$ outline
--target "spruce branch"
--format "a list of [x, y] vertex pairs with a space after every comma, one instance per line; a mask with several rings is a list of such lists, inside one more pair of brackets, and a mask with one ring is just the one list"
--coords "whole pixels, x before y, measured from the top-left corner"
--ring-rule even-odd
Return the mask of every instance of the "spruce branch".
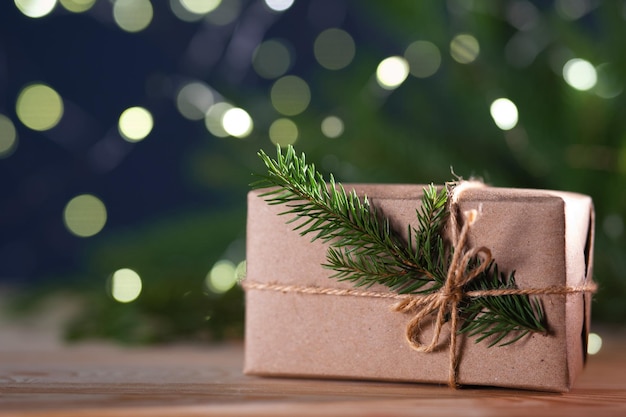
[[[283, 154], [279, 146], [275, 161], [262, 151], [258, 153], [268, 169], [268, 174], [252, 184], [253, 188], [270, 188], [262, 196], [271, 204], [284, 204], [288, 209], [280, 214], [292, 215], [290, 222], [301, 221], [293, 228], [303, 235], [313, 234], [312, 240], [320, 239], [325, 242], [332, 241], [325, 266], [335, 271], [334, 278], [351, 281], [357, 286], [368, 287], [376, 283], [383, 284], [398, 292], [415, 292], [428, 283], [439, 286], [440, 276], [434, 277], [440, 272], [420, 263], [417, 254], [390, 225], [389, 220], [380, 215], [365, 196], [362, 201], [353, 189], [349, 192], [331, 176], [327, 185], [321, 173], [315, 170], [314, 164], [306, 164], [305, 154], [298, 156], [290, 145]], [[435, 221], [431, 226], [437, 227], [442, 225]], [[439, 231], [431, 230], [429, 235], [435, 235]], [[448, 196], [444, 193], [439, 193], [441, 199]]]
[[[439, 290], [445, 282], [449, 263], [455, 250], [443, 238], [442, 231], [448, 217], [448, 196], [453, 182], [440, 189], [431, 184], [425, 188], [420, 207], [416, 210], [417, 226], [408, 228], [408, 238], [404, 238], [392, 228], [389, 220], [371, 204], [367, 197], [360, 198], [353, 189], [349, 192], [330, 175], [328, 183], [312, 164], [307, 164], [304, 152], [299, 157], [290, 145], [283, 154], [277, 145], [277, 156], [274, 160], [261, 150], [258, 154], [268, 169], [267, 173], [251, 186], [256, 189], [267, 188], [261, 195], [270, 205], [284, 205], [287, 209], [280, 214], [292, 216], [288, 221], [302, 235], [311, 235], [313, 240], [329, 242], [326, 267], [335, 271], [331, 277], [343, 281], [351, 281], [356, 287], [369, 287], [375, 284], [381, 284], [400, 294], [428, 294]], [[524, 294], [474, 297], [464, 297], [460, 307], [463, 323], [458, 332], [477, 337], [476, 342], [487, 340], [490, 346], [511, 344], [532, 332], [547, 332], [541, 303]], [[477, 278], [466, 285], [465, 291], [516, 288], [514, 272], [507, 277], [499, 272], [493, 261]], [[471, 268], [481, 261], [475, 259]]]
[[[490, 347], [496, 345], [505, 346], [513, 343], [522, 338], [531, 332], [547, 333], [544, 313], [540, 303], [537, 299], [532, 300], [527, 295], [501, 295], [493, 296], [478, 297], [467, 302], [463, 308], [465, 320], [460, 332], [466, 333], [470, 336], [480, 336], [476, 339], [477, 343], [488, 338]], [[497, 265], [493, 261], [478, 279], [468, 285], [468, 291], [478, 290], [511, 289], [516, 288], [514, 271], [507, 276], [499, 271]], [[505, 340], [510, 333], [514, 333], [514, 337]]]

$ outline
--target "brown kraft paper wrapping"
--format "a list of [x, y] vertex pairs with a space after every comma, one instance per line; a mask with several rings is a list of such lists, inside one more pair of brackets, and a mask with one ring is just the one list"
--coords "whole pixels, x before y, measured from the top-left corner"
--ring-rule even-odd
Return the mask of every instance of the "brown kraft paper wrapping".
[[[251, 288], [246, 291], [245, 373], [255, 375], [447, 383], [449, 367], [449, 326], [444, 326], [438, 349], [429, 353], [416, 352], [405, 340], [405, 326], [412, 316], [391, 310], [394, 300], [377, 298], [260, 290]], [[469, 232], [469, 247], [487, 246], [502, 272], [514, 271], [518, 288], [573, 287], [583, 285], [592, 279], [594, 213], [591, 199], [585, 195], [553, 191], [480, 187], [466, 189], [459, 197], [459, 210], [480, 209], [480, 215]], [[511, 345], [488, 347], [488, 342], [475, 343], [473, 338], [457, 337], [459, 361], [456, 381], [462, 385], [483, 385], [563, 392], [568, 391], [584, 366], [591, 300], [590, 293], [540, 295], [550, 334], [532, 334]], [[328, 245], [292, 230], [295, 224], [286, 224], [289, 215], [277, 215], [286, 209], [280, 205], [268, 205], [259, 195], [264, 190], [255, 190], [248, 194], [247, 255], [247, 281], [254, 282], [324, 288], [353, 288], [352, 284], [329, 278], [333, 272], [322, 267]], [[406, 230], [408, 224], [414, 224], [424, 185], [348, 185], [380, 209], [398, 231]], [[422, 341], [429, 341], [433, 330], [424, 325], [419, 336]], [[371, 290], [388, 292], [385, 286], [373, 286]]]

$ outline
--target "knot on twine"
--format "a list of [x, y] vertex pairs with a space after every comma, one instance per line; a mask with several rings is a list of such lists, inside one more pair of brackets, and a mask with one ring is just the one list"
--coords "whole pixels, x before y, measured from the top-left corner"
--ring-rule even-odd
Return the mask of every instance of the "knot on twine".
[[[480, 275], [489, 265], [492, 259], [491, 251], [485, 247], [474, 248], [464, 251], [468, 233], [478, 214], [476, 210], [464, 213], [466, 220], [456, 242], [453, 242], [454, 252], [444, 285], [437, 291], [427, 295], [410, 296], [395, 304], [393, 310], [408, 313], [417, 312], [406, 328], [406, 339], [410, 346], [417, 351], [426, 353], [434, 351], [438, 344], [442, 328], [446, 320], [446, 316], [450, 313], [451, 323], [451, 350], [455, 349], [456, 330], [458, 315], [458, 305], [465, 295], [464, 290], [465, 285]], [[425, 346], [418, 341], [421, 321], [436, 312], [434, 331], [431, 343]], [[470, 264], [474, 258], [481, 255], [482, 260], [472, 269]]]
[[[416, 351], [427, 353], [434, 351], [438, 345], [442, 329], [448, 315], [451, 323], [449, 348], [450, 352], [450, 372], [449, 385], [456, 388], [456, 371], [457, 365], [456, 342], [458, 327], [458, 305], [465, 296], [464, 287], [483, 272], [490, 265], [492, 258], [491, 251], [485, 247], [472, 248], [466, 251], [465, 247], [469, 230], [479, 215], [476, 209], [464, 213], [465, 221], [460, 233], [456, 237], [456, 241], [452, 242], [454, 250], [453, 256], [449, 266], [445, 283], [438, 291], [427, 295], [410, 296], [395, 304], [393, 308], [396, 311], [415, 314], [406, 327], [406, 339], [409, 345]], [[436, 314], [432, 339], [430, 343], [424, 346], [418, 339], [421, 322], [432, 314]], [[472, 260], [480, 256], [480, 262], [472, 268]]]

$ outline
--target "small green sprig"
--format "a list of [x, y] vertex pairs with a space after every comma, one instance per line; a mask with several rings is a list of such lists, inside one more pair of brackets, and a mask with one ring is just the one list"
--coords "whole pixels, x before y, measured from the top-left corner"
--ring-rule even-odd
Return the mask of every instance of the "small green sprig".
[[[329, 244], [326, 267], [335, 272], [331, 277], [343, 281], [352, 281], [356, 287], [369, 287], [375, 284], [381, 284], [400, 294], [428, 294], [439, 290], [445, 282], [449, 263], [454, 250], [444, 240], [442, 231], [448, 217], [448, 196], [453, 182], [439, 189], [431, 184], [425, 188], [420, 207], [416, 210], [417, 227], [408, 227], [406, 239], [392, 228], [389, 220], [366, 197], [360, 198], [353, 189], [349, 193], [331, 175], [327, 183], [314, 164], [307, 164], [304, 153], [298, 156], [293, 147], [288, 146], [284, 154], [278, 146], [276, 160], [260, 150], [259, 155], [269, 171], [252, 185], [253, 189], [268, 188], [261, 196], [271, 205], [284, 205], [288, 208], [280, 214], [293, 216], [288, 220], [301, 235], [311, 235], [313, 240], [321, 239]], [[476, 341], [489, 340], [490, 346], [511, 344], [531, 332], [546, 332], [544, 315], [539, 300], [532, 301], [527, 295], [503, 295], [472, 298], [465, 297], [461, 306], [463, 322], [459, 332], [478, 337]], [[491, 263], [476, 279], [467, 285], [467, 290], [515, 288], [514, 272], [507, 277], [499, 273], [496, 263]]]
[[[503, 346], [511, 344], [532, 332], [546, 333], [544, 312], [538, 299], [531, 300], [527, 295], [504, 295], [498, 296], [477, 297], [469, 302], [465, 302], [462, 308], [464, 315], [464, 323], [459, 332], [478, 337], [475, 342], [480, 342], [489, 338], [489, 347], [499, 344]], [[497, 264], [492, 262], [482, 275], [468, 285], [467, 291], [501, 289], [512, 289], [516, 288], [514, 272], [507, 276], [499, 272]], [[515, 332], [515, 336], [504, 342], [505, 336]]]

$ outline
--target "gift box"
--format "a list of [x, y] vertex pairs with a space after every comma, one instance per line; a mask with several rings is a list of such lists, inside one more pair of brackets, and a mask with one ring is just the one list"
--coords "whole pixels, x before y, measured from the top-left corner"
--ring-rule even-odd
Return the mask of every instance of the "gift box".
[[[246, 289], [245, 372], [252, 375], [398, 381], [428, 383], [448, 383], [452, 356], [456, 355], [455, 378], [459, 385], [494, 386], [560, 392], [568, 391], [584, 366], [590, 317], [591, 294], [586, 290], [592, 283], [594, 213], [591, 198], [579, 194], [555, 191], [483, 187], [467, 187], [458, 197], [458, 212], [478, 211], [479, 216], [467, 233], [467, 246], [488, 248], [501, 271], [515, 272], [517, 288], [535, 289], [544, 311], [548, 331], [544, 334], [532, 333], [509, 345], [489, 347], [488, 341], [477, 342], [463, 333], [455, 338], [456, 348], [452, 355], [447, 347], [451, 340], [449, 319], [443, 326], [438, 347], [431, 352], [418, 352], [407, 343], [405, 329], [411, 316], [392, 309], [393, 299], [382, 296], [365, 296], [356, 291], [352, 283], [331, 278], [333, 271], [323, 267], [329, 243], [300, 235], [281, 213], [285, 211], [285, 206], [268, 204], [261, 195], [264, 190], [252, 190], [248, 196], [247, 251], [247, 275], [243, 284]], [[389, 218], [393, 227], [401, 231], [416, 223], [416, 209], [420, 206], [424, 185], [346, 185], [345, 189], [353, 189]], [[429, 341], [434, 329], [434, 319], [420, 323], [420, 340]], [[387, 287], [376, 284], [366, 290], [378, 294], [390, 293]]]

